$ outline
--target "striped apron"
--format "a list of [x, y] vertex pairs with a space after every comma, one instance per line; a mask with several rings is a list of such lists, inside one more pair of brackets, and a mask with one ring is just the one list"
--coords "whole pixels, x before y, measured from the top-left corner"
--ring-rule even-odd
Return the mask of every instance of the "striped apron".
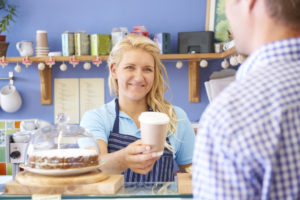
[[[174, 181], [173, 164], [173, 153], [165, 147], [163, 154], [160, 159], [155, 162], [153, 169], [146, 174], [139, 174], [134, 172], [130, 169], [128, 169], [122, 173], [124, 176], [124, 181], [127, 182], [169, 182]], [[122, 149], [129, 145], [130, 143], [134, 142], [140, 138], [128, 135], [124, 135], [119, 133], [119, 106], [117, 98], [116, 100], [116, 117], [113, 128], [108, 139], [108, 152], [111, 153]], [[168, 138], [165, 140], [170, 144]]]

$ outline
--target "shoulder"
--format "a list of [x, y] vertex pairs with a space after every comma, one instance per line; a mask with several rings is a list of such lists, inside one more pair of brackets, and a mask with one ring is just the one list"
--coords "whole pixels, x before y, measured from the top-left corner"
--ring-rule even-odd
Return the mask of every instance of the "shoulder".
[[187, 115], [185, 111], [181, 108], [177, 106], [172, 105], [174, 106], [173, 107], [176, 113], [178, 119], [183, 118], [187, 118]]
[[90, 110], [85, 112], [81, 120], [81, 124], [83, 124], [83, 125], [88, 122], [95, 121], [104, 120], [108, 120], [112, 118], [115, 118], [115, 107], [114, 100], [111, 101], [103, 105], [99, 108], [93, 109]]
[[85, 113], [81, 120], [80, 125], [88, 131], [92, 133], [96, 139], [100, 139], [106, 142], [112, 129], [115, 117], [115, 110], [114, 101], [112, 101], [108, 103], [103, 105], [99, 108], [90, 110], [86, 112]]
[[174, 109], [176, 113], [177, 128], [176, 129], [176, 137], [180, 137], [178, 138], [185, 137], [183, 136], [189, 134], [189, 131], [192, 134], [194, 134], [194, 132], [190, 121], [185, 111], [181, 108], [177, 106], [173, 106]]

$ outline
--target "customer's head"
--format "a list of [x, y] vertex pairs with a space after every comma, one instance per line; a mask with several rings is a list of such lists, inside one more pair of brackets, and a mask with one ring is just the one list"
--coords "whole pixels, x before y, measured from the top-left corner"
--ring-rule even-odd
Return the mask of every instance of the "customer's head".
[[112, 70], [113, 67], [117, 67], [122, 59], [125, 52], [132, 50], [141, 50], [148, 53], [153, 57], [154, 61], [154, 77], [153, 84], [151, 89], [147, 95], [147, 103], [151, 105], [150, 101], [155, 100], [163, 100], [163, 95], [168, 86], [166, 81], [164, 79], [164, 74], [167, 80], [166, 70], [160, 59], [160, 50], [157, 44], [147, 37], [134, 34], [129, 34], [121, 41], [114, 46], [109, 56], [108, 61], [108, 66], [110, 71], [109, 78], [109, 86], [111, 94], [115, 93], [118, 97], [119, 93], [119, 89], [118, 80], [113, 77]]
[[300, 30], [300, 0], [226, 0], [226, 14], [229, 21], [238, 50], [242, 53], [249, 54], [265, 43], [285, 38], [299, 36]]
[[300, 28], [300, 0], [265, 0], [266, 9], [269, 16], [273, 18], [278, 21], [278, 22], [287, 26], [293, 29], [299, 30]]

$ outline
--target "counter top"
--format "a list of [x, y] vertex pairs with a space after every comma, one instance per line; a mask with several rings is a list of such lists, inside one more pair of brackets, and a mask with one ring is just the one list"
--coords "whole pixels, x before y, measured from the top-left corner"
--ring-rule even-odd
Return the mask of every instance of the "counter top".
[[[139, 198], [154, 198], [183, 199], [192, 198], [192, 194], [179, 194], [177, 188], [177, 181], [173, 182], [145, 183], [137, 183], [133, 182], [129, 183], [125, 183], [119, 191], [114, 195], [65, 195], [61, 196], [61, 199], [102, 199], [132, 198], [138, 199]], [[31, 195], [6, 195], [4, 191], [5, 191], [4, 185], [12, 180], [12, 176], [0, 176], [0, 199], [6, 199], [4, 200], [13, 199], [32, 199]]]

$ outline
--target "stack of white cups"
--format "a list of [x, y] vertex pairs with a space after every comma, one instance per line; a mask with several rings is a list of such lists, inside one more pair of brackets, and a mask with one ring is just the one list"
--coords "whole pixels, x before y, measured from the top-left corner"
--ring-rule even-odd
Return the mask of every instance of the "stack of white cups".
[[47, 31], [43, 30], [37, 30], [36, 33], [36, 45], [35, 50], [37, 58], [38, 57], [48, 56], [49, 50], [47, 34]]

